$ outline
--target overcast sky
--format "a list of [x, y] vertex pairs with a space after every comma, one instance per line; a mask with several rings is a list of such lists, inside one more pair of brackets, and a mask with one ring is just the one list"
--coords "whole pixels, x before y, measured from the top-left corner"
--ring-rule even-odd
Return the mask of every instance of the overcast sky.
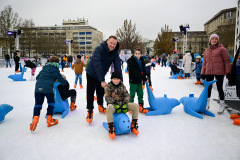
[[2, 11], [7, 5], [11, 5], [14, 12], [18, 12], [19, 16], [25, 19], [33, 19], [36, 26], [46, 26], [61, 25], [63, 20], [77, 20], [77, 18], [83, 18], [87, 19], [90, 25], [96, 28], [103, 33], [105, 39], [111, 35], [115, 35], [117, 29], [121, 28], [125, 19], [132, 20], [132, 22], [136, 24], [137, 31], [139, 31], [143, 38], [154, 40], [161, 29], [166, 23], [174, 31], [179, 31], [179, 25], [189, 23], [191, 31], [204, 31], [204, 23], [205, 23], [222, 9], [237, 7], [237, 0], [147, 0], [143, 1], [139, 0], [0, 0], [0, 10]]

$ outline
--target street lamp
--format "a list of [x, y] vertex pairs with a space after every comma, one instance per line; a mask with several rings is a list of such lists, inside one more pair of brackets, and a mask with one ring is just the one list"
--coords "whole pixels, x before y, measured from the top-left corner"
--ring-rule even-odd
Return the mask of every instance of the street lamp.
[[19, 36], [22, 35], [23, 31], [23, 30], [16, 29], [10, 28], [9, 29], [7, 33], [9, 35], [14, 35], [15, 41], [15, 46], [16, 50], [19, 50]]
[[183, 49], [183, 53], [185, 53], [187, 48], [187, 32], [190, 28], [189, 24], [185, 24], [187, 25], [181, 25], [179, 26], [180, 28], [181, 33], [184, 33]]
[[71, 43], [74, 41], [70, 39], [66, 39], [66, 43], [68, 44], [69, 50], [69, 55], [73, 55], [71, 53]]

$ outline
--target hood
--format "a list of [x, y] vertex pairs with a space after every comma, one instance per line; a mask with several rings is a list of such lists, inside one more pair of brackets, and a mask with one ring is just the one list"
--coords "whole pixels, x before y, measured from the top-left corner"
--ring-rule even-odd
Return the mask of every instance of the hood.
[[80, 64], [81, 63], [81, 59], [77, 59], [74, 64]]

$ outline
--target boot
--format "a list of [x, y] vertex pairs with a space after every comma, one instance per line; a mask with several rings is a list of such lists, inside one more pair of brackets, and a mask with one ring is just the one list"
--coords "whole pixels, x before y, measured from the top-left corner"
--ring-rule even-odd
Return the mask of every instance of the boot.
[[16, 71], [14, 72], [21, 72], [18, 70]]
[[33, 119], [32, 124], [31, 122], [30, 127], [31, 133], [33, 130], [34, 132], [36, 128], [39, 121], [39, 116], [34, 116]]
[[240, 125], [240, 119], [234, 119], [233, 122], [234, 125]]
[[152, 86], [151, 85], [150, 88], [152, 92], [153, 90]]
[[236, 113], [238, 114], [232, 114], [230, 115], [230, 119], [235, 119], [240, 118], [240, 113]]
[[143, 107], [143, 103], [140, 103], [139, 106], [139, 112], [142, 113], [147, 113], [149, 111]]
[[218, 114], [222, 114], [224, 112], [225, 108], [224, 104], [224, 100], [220, 100], [220, 104], [219, 102], [220, 105], [218, 110]]
[[206, 110], [209, 110], [210, 106], [210, 97], [209, 99], [208, 97], [207, 102]]
[[50, 127], [54, 125], [58, 124], [58, 119], [53, 119], [51, 115], [47, 115], [47, 126]]
[[90, 124], [92, 122], [93, 116], [93, 110], [89, 109], [88, 110], [87, 118], [86, 118], [88, 123]]
[[64, 70], [60, 71], [63, 72], [64, 72]]
[[72, 111], [76, 109], [77, 107], [75, 104], [75, 102], [71, 102], [70, 109], [70, 111]]
[[142, 89], [144, 90], [145, 89], [145, 85], [142, 85]]
[[84, 88], [82, 87], [84, 86], [80, 85], [80, 89]]
[[109, 136], [112, 140], [115, 136], [115, 132], [114, 123], [112, 122], [110, 123], [108, 123]]
[[102, 105], [98, 105], [98, 108], [99, 112], [104, 113], [106, 113], [106, 107], [105, 109]]
[[97, 97], [94, 96], [94, 100], [97, 100]]
[[74, 84], [74, 88], [76, 88], [77, 84]]
[[131, 125], [131, 131], [136, 135], [140, 134], [139, 133], [138, 126], [137, 119], [133, 119]]
[[194, 83], [197, 85], [201, 84], [201, 81], [200, 80], [196, 80], [198, 81]]
[[35, 76], [33, 74], [29, 80], [30, 81], [35, 81]]

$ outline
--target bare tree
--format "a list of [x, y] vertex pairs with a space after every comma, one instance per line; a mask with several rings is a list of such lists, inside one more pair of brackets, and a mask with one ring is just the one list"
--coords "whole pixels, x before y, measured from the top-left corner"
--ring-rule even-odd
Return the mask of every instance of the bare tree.
[[10, 48], [11, 52], [13, 50], [14, 42], [14, 37], [9, 35], [7, 35], [9, 28], [15, 28], [19, 27], [19, 20], [22, 20], [18, 18], [18, 13], [15, 13], [10, 5], [9, 5], [5, 7], [4, 10], [1, 11], [0, 16], [0, 33], [1, 41], [2, 45], [6, 47], [8, 49]]
[[218, 26], [217, 34], [219, 35], [220, 39], [220, 44], [221, 42], [224, 46], [225, 47], [229, 50], [232, 56], [234, 56], [233, 50], [234, 50], [233, 46], [234, 46], [235, 28], [235, 24], [230, 24], [228, 25], [224, 25]]
[[23, 23], [21, 24], [21, 28], [24, 32], [22, 36], [20, 38], [21, 45], [23, 53], [25, 54], [25, 50], [27, 50], [29, 55], [29, 59], [30, 58], [30, 54], [33, 48], [34, 44], [34, 39], [36, 38], [36, 34], [35, 36], [32, 31], [33, 31], [33, 28], [35, 25], [32, 19], [25, 19]]
[[141, 36], [139, 32], [137, 32], [136, 28], [136, 24], [133, 25], [130, 19], [129, 23], [127, 19], [125, 21], [124, 19], [124, 23], [121, 29], [120, 27], [116, 32], [116, 35], [119, 41], [120, 45], [120, 50], [123, 49], [129, 49], [133, 52], [135, 48], [142, 48], [140, 49], [144, 50], [144, 44], [141, 42], [142, 40]]
[[172, 40], [172, 31], [167, 24], [166, 26], [165, 24], [165, 28], [162, 27], [161, 29], [161, 33], [158, 33], [158, 35], [156, 39], [155, 40], [153, 48], [154, 48], [155, 55], [160, 55], [164, 53], [171, 53], [172, 49], [173, 51], [174, 46], [174, 42]]

